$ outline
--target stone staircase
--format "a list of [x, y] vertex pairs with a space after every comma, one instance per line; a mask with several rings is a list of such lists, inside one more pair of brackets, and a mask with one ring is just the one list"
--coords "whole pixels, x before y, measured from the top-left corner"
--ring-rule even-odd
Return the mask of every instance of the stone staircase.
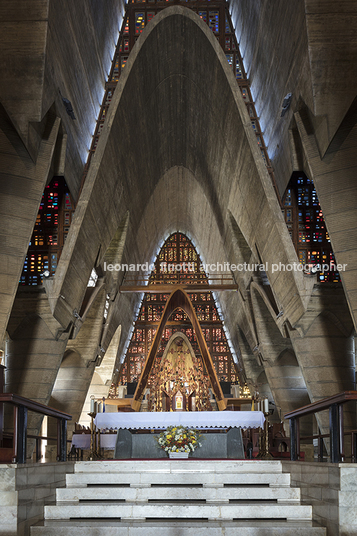
[[282, 472], [281, 461], [201, 460], [197, 459], [181, 460], [160, 459], [156, 460], [135, 460], [76, 462], [74, 474], [66, 474], [66, 488], [57, 489], [57, 504], [45, 506], [45, 520], [31, 528], [31, 536], [112, 536], [116, 535], [135, 536], [204, 536], [269, 536], [326, 536], [326, 528], [313, 526], [311, 506], [300, 504], [300, 489], [290, 487], [290, 475]]

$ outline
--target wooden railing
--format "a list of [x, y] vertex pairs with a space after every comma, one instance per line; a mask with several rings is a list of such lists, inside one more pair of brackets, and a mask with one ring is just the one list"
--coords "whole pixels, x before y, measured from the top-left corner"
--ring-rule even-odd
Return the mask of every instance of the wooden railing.
[[[57, 461], [66, 461], [67, 435], [67, 421], [72, 419], [72, 416], [45, 405], [20, 396], [12, 393], [0, 393], [0, 462], [26, 463], [27, 437], [36, 439], [40, 438], [36, 436], [27, 436], [27, 419], [29, 410], [33, 412], [57, 419]], [[12, 448], [6, 448], [2, 447], [3, 437], [3, 407], [5, 403], [13, 405], [14, 413], [14, 431], [12, 435]], [[37, 450], [38, 448], [38, 440], [37, 442]]]
[[[285, 414], [284, 418], [290, 420], [290, 459], [295, 460], [299, 459], [300, 453], [300, 432], [299, 419], [304, 416], [316, 413], [325, 410], [329, 410], [329, 415], [330, 431], [329, 435], [317, 435], [316, 438], [330, 437], [330, 460], [334, 463], [338, 463], [345, 460], [344, 437], [348, 433], [352, 434], [352, 451], [353, 461], [356, 461], [356, 435], [355, 431], [344, 433], [343, 406], [346, 403], [357, 399], [357, 391], [346, 391], [327, 398], [326, 398]], [[315, 435], [308, 438], [315, 438]]]

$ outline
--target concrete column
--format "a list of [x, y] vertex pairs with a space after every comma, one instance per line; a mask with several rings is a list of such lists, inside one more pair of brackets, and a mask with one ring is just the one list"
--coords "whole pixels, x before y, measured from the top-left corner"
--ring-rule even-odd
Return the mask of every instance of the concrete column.
[[[71, 433], [74, 429], [74, 425], [78, 421], [93, 374], [97, 360], [99, 355], [101, 355], [99, 346], [104, 320], [103, 314], [106, 295], [104, 287], [99, 292], [87, 315], [85, 320], [78, 334], [74, 340], [69, 340], [63, 360], [59, 369], [57, 377], [52, 391], [49, 405], [72, 415], [72, 419], [68, 424], [68, 432]], [[48, 430], [52, 429], [53, 423], [51, 422]]]
[[[6, 392], [11, 392], [47, 405], [51, 395], [52, 390], [67, 342], [69, 333], [61, 330], [59, 325], [52, 317], [44, 289], [36, 288], [34, 289], [20, 290], [17, 295], [9, 322], [8, 329], [9, 338], [6, 345], [5, 366], [6, 364], [5, 385]], [[39, 431], [42, 421], [42, 416], [29, 412], [28, 423], [28, 434], [35, 434]]]
[[[355, 361], [353, 339], [353, 325], [342, 288], [332, 284], [316, 284], [311, 300], [309, 309], [294, 329], [288, 329], [293, 347], [303, 374], [311, 402], [325, 398], [346, 390], [355, 390]], [[317, 413], [317, 419], [322, 433], [328, 433], [329, 427], [329, 421], [328, 412]], [[347, 404], [344, 409], [346, 427], [354, 427], [354, 405]]]

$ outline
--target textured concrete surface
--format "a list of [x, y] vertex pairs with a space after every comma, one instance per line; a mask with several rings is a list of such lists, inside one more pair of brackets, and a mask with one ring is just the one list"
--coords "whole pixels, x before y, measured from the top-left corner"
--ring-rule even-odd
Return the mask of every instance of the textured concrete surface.
[[[74, 219], [54, 280], [46, 282], [46, 292], [15, 293], [44, 186], [54, 175], [63, 173], [73, 196], [78, 197], [82, 171], [121, 22], [123, 3], [109, 0], [104, 4], [82, 0], [37, 0], [32, 2], [5, 0], [0, 5], [0, 195], [0, 340], [8, 330], [5, 356], [7, 389], [48, 403], [52, 394], [54, 403], [78, 416], [95, 369], [86, 363], [109, 351], [111, 362], [102, 385], [104, 392], [124, 353], [140, 297], [118, 293], [123, 273], [102, 273], [103, 262], [151, 262], [165, 237], [178, 230], [188, 234], [205, 262], [268, 263], [266, 274], [248, 270], [234, 273], [239, 291], [217, 295], [242, 375], [253, 390], [265, 393], [278, 409], [273, 418], [308, 402], [354, 386], [353, 322], [356, 329], [356, 131], [355, 91], [356, 83], [355, 3], [310, 0], [270, 1], [231, 0], [230, 10], [280, 191], [284, 191], [293, 171], [302, 170], [314, 180], [337, 261], [349, 265], [342, 275], [342, 285], [324, 286], [298, 272], [272, 272], [271, 263], [298, 262], [268, 175], [260, 155], [240, 91], [214, 36], [194, 13], [176, 6], [156, 16], [140, 37], [121, 77], [100, 142], [77, 206]], [[103, 296], [88, 301], [87, 283], [94, 265], [100, 274], [96, 291], [109, 296], [109, 309], [105, 323], [101, 311]], [[293, 94], [292, 106], [284, 118], [280, 117], [282, 99], [290, 90]], [[59, 91], [74, 104], [75, 122], [66, 114]], [[79, 357], [73, 367], [66, 367], [67, 351]], [[346, 411], [346, 424], [354, 425], [353, 412]], [[307, 431], [317, 423], [306, 422]]]

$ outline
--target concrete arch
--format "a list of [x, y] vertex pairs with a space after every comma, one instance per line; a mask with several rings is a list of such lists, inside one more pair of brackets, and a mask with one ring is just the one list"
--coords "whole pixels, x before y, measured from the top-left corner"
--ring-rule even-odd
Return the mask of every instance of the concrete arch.
[[82, 363], [82, 359], [83, 359], [81, 355], [77, 350], [73, 349], [69, 349], [65, 351], [62, 361], [61, 366], [61, 368], [70, 368], [74, 366], [80, 366]]
[[[42, 316], [36, 313], [26, 313], [25, 305], [24, 303], [25, 315], [17, 326], [14, 321], [9, 331], [10, 337], [7, 342], [6, 350], [5, 391], [14, 393], [46, 405], [49, 403], [52, 390], [67, 342], [67, 336], [57, 338], [53, 333], [54, 324], [52, 321], [52, 330]], [[28, 434], [38, 434], [44, 416], [35, 413], [30, 413], [28, 419]], [[47, 321], [50, 318], [46, 309], [47, 299], [41, 308]], [[29, 453], [34, 445], [29, 444]]]
[[[293, 349], [287, 348], [281, 352], [276, 361], [276, 366], [270, 375], [274, 380], [274, 384], [279, 391], [280, 407], [280, 415], [282, 420], [285, 413], [309, 404], [310, 402], [304, 377]], [[301, 419], [300, 425], [304, 435], [309, 435], [313, 432], [312, 428], [313, 424], [311, 416]], [[289, 426], [286, 421], [286, 426]]]
[[[216, 217], [215, 208], [210, 200], [206, 195], [204, 187], [192, 171], [183, 166], [173, 166], [162, 175], [155, 186], [148, 199], [144, 210], [140, 218], [137, 234], [137, 242], [142, 245], [139, 252], [142, 261], [154, 262], [161, 246], [172, 233], [179, 231], [186, 235], [191, 240], [201, 257], [202, 261], [211, 263], [220, 262], [226, 259], [224, 243]], [[204, 227], [202, 221], [206, 222]]]
[[298, 366], [298, 362], [296, 357], [295, 354], [292, 349], [286, 349], [279, 355], [277, 359], [277, 363], [281, 366]]
[[[93, 367], [88, 368], [86, 356], [81, 354], [76, 348], [70, 348], [65, 351], [61, 365], [58, 371], [57, 377], [53, 387], [51, 398], [49, 402], [50, 406], [68, 413], [72, 414], [72, 420], [68, 422], [68, 433], [71, 434], [74, 430], [76, 421], [78, 421], [86, 390], [93, 374]], [[55, 437], [57, 423], [55, 419], [48, 419], [48, 433], [50, 437]]]
[[[304, 377], [310, 401], [314, 402], [341, 392], [355, 389], [355, 360], [353, 335], [345, 336], [351, 331], [346, 326], [352, 327], [352, 321], [345, 303], [345, 299], [342, 295], [334, 302], [336, 314], [325, 311], [323, 295], [316, 291], [312, 298], [309, 311], [300, 322], [300, 330], [289, 330], [290, 336], [294, 350]], [[353, 407], [349, 405], [344, 409], [345, 427], [353, 427], [355, 420], [355, 412]], [[326, 434], [329, 424], [328, 416], [322, 412], [315, 415], [321, 431]], [[337, 293], [339, 289], [332, 288], [333, 293]], [[342, 321], [346, 325], [341, 329]]]
[[100, 352], [99, 347], [100, 339], [103, 327], [103, 318], [104, 304], [106, 295], [103, 287], [101, 286], [92, 305], [89, 310], [85, 320], [75, 339], [69, 340], [52, 390], [50, 404], [54, 408], [70, 413], [72, 416], [72, 420], [68, 426], [69, 432], [73, 430], [75, 422], [78, 421], [93, 374]]
[[[309, 368], [313, 369], [320, 368], [320, 381], [315, 386], [314, 398], [319, 399], [346, 390], [354, 390], [355, 386], [355, 360], [352, 333], [348, 337], [346, 328], [332, 312], [326, 311], [322, 311], [314, 320], [306, 332], [304, 337], [305, 345], [309, 345], [313, 351], [314, 357], [311, 361]], [[312, 387], [315, 381], [313, 380], [308, 382]], [[325, 381], [321, 382], [322, 373]]]
[[[249, 244], [258, 244], [264, 261], [270, 263], [277, 261], [275, 251], [281, 251], [280, 258], [282, 262], [296, 261], [296, 255], [288, 235], [270, 179], [261, 156], [239, 88], [222, 50], [213, 34], [196, 13], [179, 6], [172, 6], [158, 13], [144, 30], [131, 54], [120, 79], [78, 204], [75, 218], [58, 267], [62, 276], [56, 280], [50, 297], [55, 317], [64, 326], [73, 321], [71, 313], [83, 299], [84, 289], [100, 245], [105, 251], [126, 211], [130, 210], [130, 223], [125, 254], [133, 262], [139, 262], [141, 245], [138, 240], [138, 232], [148, 200], [161, 178], [169, 169], [180, 166], [189, 170], [201, 186], [213, 213], [221, 238], [225, 237], [226, 215], [227, 207], [236, 220]], [[276, 294], [286, 303], [284, 308], [291, 316], [291, 324], [302, 315], [307, 297], [306, 285], [302, 274], [285, 273], [273, 276], [271, 283], [277, 282]], [[197, 207], [190, 204], [190, 191], [182, 193], [190, 208], [183, 220], [183, 226], [193, 235], [198, 231], [192, 227], [190, 219]], [[205, 235], [208, 259], [215, 247], [208, 228]], [[287, 280], [293, 289], [293, 300], [282, 291]], [[163, 236], [165, 230], [160, 223], [156, 234]], [[73, 290], [71, 282], [76, 277], [79, 283]], [[275, 247], [268, 247], [273, 240]]]
[[218, 409], [223, 410], [227, 407], [210, 354], [199, 322], [195, 311], [187, 293], [179, 287], [171, 293], [167, 301], [159, 324], [138, 383], [133, 399], [132, 408], [138, 412], [141, 402], [157, 352], [166, 323], [173, 312], [179, 308], [183, 309], [190, 319], [193, 327], [204, 364], [210, 379], [213, 392], [216, 398]]
[[108, 396], [112, 381], [115, 374], [115, 368], [118, 361], [118, 350], [121, 337], [121, 328], [120, 324], [111, 339], [100, 365], [95, 367], [91, 381], [86, 394], [79, 420], [81, 424], [90, 425], [90, 418], [88, 414], [90, 413], [90, 398], [92, 394], [97, 398], [107, 398]]
[[[307, 387], [304, 379], [302, 370], [299, 365], [292, 347], [291, 341], [283, 336], [284, 333], [278, 323], [277, 315], [263, 289], [253, 282], [251, 288], [251, 296], [258, 339], [258, 350], [270, 389], [281, 418], [289, 411], [310, 403]], [[305, 435], [312, 434], [312, 418], [303, 419], [302, 426]]]

